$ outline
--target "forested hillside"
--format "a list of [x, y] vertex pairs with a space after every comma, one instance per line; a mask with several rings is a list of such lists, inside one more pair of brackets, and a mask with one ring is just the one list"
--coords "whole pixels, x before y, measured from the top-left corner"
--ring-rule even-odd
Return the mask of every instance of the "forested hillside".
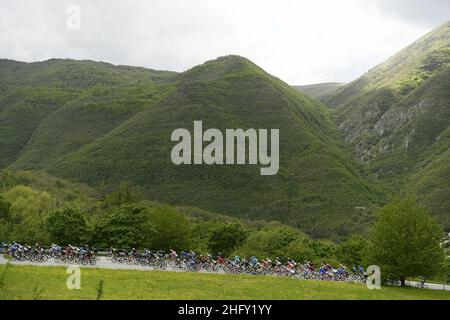
[[[360, 170], [326, 108], [316, 100], [303, 95], [280, 80], [268, 74], [248, 60], [237, 56], [227, 56], [206, 63], [179, 74], [105, 64], [88, 61], [54, 60], [33, 64], [3, 61], [1, 85], [12, 89], [2, 91], [3, 108], [0, 117], [14, 128], [6, 125], [0, 127], [7, 134], [3, 134], [2, 150], [7, 157], [2, 158], [2, 166], [17, 170], [45, 170], [53, 175], [107, 189], [116, 186], [125, 179], [140, 189], [146, 198], [172, 204], [193, 206], [238, 217], [275, 220], [295, 226], [317, 237], [341, 237], [354, 232], [364, 232], [372, 219], [372, 210], [384, 201], [384, 195], [378, 183]], [[280, 129], [280, 171], [276, 176], [260, 176], [259, 166], [249, 165], [206, 166], [175, 166], [170, 159], [170, 152], [174, 144], [170, 140], [171, 132], [178, 128], [192, 129], [194, 120], [202, 120], [205, 128]], [[25, 94], [12, 94], [20, 90], [34, 93], [36, 97], [28, 99]]]

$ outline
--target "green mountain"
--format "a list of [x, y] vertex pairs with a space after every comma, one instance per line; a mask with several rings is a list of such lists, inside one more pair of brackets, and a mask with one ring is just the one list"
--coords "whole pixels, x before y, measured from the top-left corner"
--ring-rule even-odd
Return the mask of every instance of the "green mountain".
[[330, 82], [328, 83], [323, 83], [307, 85], [297, 86], [293, 86], [295, 89], [307, 95], [315, 98], [320, 100], [323, 97], [330, 94], [339, 88], [345, 85], [344, 83], [334, 82]]
[[[1, 76], [0, 119], [5, 118], [0, 131], [13, 133], [22, 130], [22, 137], [1, 134], [1, 152], [8, 156], [1, 159], [1, 166], [21, 170], [44, 170], [56, 176], [105, 188], [127, 180], [136, 185], [148, 199], [179, 205], [187, 205], [239, 217], [275, 220], [296, 226], [317, 237], [339, 237], [354, 232], [363, 232], [372, 219], [372, 209], [384, 200], [380, 187], [356, 165], [349, 150], [326, 108], [319, 102], [302, 94], [278, 79], [268, 74], [248, 60], [237, 56], [226, 56], [206, 63], [179, 74], [86, 61], [56, 60], [27, 64], [9, 61], [0, 61]], [[170, 158], [171, 150], [175, 143], [170, 141], [171, 132], [179, 127], [192, 131], [194, 120], [202, 120], [204, 129], [249, 128], [280, 128], [280, 169], [277, 176], [260, 176], [260, 165], [174, 165]], [[27, 98], [32, 91], [37, 98]]]
[[[146, 103], [159, 99], [158, 83], [168, 81], [175, 73], [123, 66], [114, 66], [110, 64], [87, 61], [53, 59], [44, 62], [28, 63], [0, 59], [0, 155], [0, 167], [4, 167], [15, 161], [20, 153], [34, 161], [36, 165], [42, 167], [60, 153], [58, 141], [62, 139], [59, 135], [66, 134], [73, 136], [74, 141], [64, 147], [72, 149], [108, 131], [125, 118], [135, 113]], [[31, 137], [39, 127], [41, 131], [44, 126], [48, 127], [43, 136], [39, 135], [39, 141]], [[51, 120], [58, 114], [66, 118], [66, 123]], [[70, 119], [79, 117], [84, 115], [85, 119], [75, 123]], [[44, 148], [46, 153], [39, 156], [39, 148]], [[41, 146], [42, 144], [46, 146], [52, 145], [52, 151]], [[97, 125], [83, 125], [87, 122], [93, 122]], [[75, 135], [73, 131], [79, 131], [80, 135]]]
[[397, 190], [414, 191], [437, 214], [445, 225], [450, 226], [449, 219], [450, 204], [448, 200], [450, 192], [449, 150], [450, 142], [450, 20], [356, 80], [322, 99], [334, 109], [339, 128], [344, 132], [346, 141], [352, 145], [358, 159], [380, 178]]

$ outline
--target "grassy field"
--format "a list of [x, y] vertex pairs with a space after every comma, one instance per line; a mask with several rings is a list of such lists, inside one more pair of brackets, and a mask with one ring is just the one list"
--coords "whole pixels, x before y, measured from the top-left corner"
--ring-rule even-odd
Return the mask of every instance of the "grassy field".
[[0, 265], [0, 299], [96, 299], [99, 282], [103, 279], [103, 299], [443, 299], [450, 300], [450, 292], [404, 288], [385, 287], [380, 290], [369, 290], [363, 285], [357, 284], [317, 281], [302, 281], [284, 278], [204, 274], [200, 273], [184, 273], [157, 271], [144, 271], [93, 269], [81, 269], [81, 290], [70, 290], [66, 288], [66, 281], [68, 276], [64, 267], [43, 267], [11, 265], [5, 274], [5, 265]]

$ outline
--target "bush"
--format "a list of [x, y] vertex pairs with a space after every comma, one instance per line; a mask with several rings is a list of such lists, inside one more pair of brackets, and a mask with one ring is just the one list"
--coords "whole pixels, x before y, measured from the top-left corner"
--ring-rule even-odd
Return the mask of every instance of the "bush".
[[184, 214], [179, 212], [172, 207], [167, 205], [162, 205], [152, 209], [149, 218], [150, 221], [156, 229], [156, 231], [152, 239], [152, 248], [166, 250], [173, 249], [177, 250], [190, 248], [191, 240], [191, 226], [190, 222]]
[[87, 231], [87, 225], [83, 215], [82, 215], [78, 209], [67, 207], [65, 208], [52, 211], [48, 214], [45, 222], [45, 226], [50, 236], [50, 241], [63, 245], [67, 244], [78, 245], [82, 245], [88, 236]]
[[230, 255], [238, 246], [240, 246], [247, 237], [247, 232], [241, 224], [237, 223], [230, 223], [226, 224], [221, 224], [214, 228], [208, 242], [208, 246], [210, 250], [214, 253], [221, 253], [226, 256]]
[[286, 227], [275, 227], [277, 228], [265, 229], [252, 233], [246, 240], [242, 246], [236, 251], [242, 256], [249, 257], [254, 255], [260, 258], [264, 258], [268, 257], [273, 259], [277, 257], [282, 257], [287, 247], [295, 240], [299, 238], [299, 234], [293, 229]]
[[126, 206], [118, 207], [114, 209], [105, 217], [96, 223], [94, 226], [92, 234], [92, 242], [97, 246], [104, 248], [112, 246], [118, 248], [145, 247], [150, 247], [154, 239], [156, 232], [156, 228], [149, 220], [149, 213], [144, 209], [127, 205]]
[[297, 239], [289, 244], [284, 253], [284, 257], [291, 258], [298, 262], [302, 263], [306, 260], [313, 261], [313, 262], [317, 260], [317, 257], [314, 251], [305, 239]]
[[338, 260], [348, 266], [357, 265], [355, 266], [362, 265], [365, 253], [368, 245], [368, 241], [363, 237], [358, 235], [354, 235], [337, 246], [336, 253]]

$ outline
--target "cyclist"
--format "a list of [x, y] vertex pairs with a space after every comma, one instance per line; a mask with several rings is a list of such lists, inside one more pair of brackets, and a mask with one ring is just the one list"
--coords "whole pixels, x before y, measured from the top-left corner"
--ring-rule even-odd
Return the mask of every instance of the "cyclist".
[[271, 268], [272, 266], [272, 259], [271, 261], [268, 257], [262, 261], [262, 264], [263, 268], [267, 270]]
[[184, 259], [182, 260], [187, 260], [189, 258], [190, 254], [188, 251], [183, 250], [181, 254], [181, 257]]
[[130, 253], [131, 257], [136, 258], [138, 257], [138, 250], [137, 250], [133, 247]]
[[190, 253], [191, 260], [195, 262], [197, 260], [197, 256], [196, 252], [192, 251]]
[[365, 274], [365, 270], [363, 266], [360, 265], [359, 268], [358, 267], [360, 273], [364, 275]]
[[171, 249], [170, 250], [170, 257], [172, 260], [176, 260], [176, 259], [178, 256], [177, 252], [175, 250]]
[[319, 273], [322, 277], [323, 276], [326, 274], [327, 270], [327, 268], [325, 264], [323, 263], [322, 262], [320, 269], [319, 268]]
[[341, 276], [345, 276], [346, 274], [346, 269], [344, 265], [343, 267], [342, 263], [337, 270], [337, 274]]
[[292, 259], [289, 258], [288, 260], [287, 267], [286, 267], [289, 273], [294, 274], [295, 272], [296, 262]]
[[281, 262], [279, 257], [276, 257], [275, 261], [275, 265], [276, 267], [280, 267], [282, 264], [282, 262]]
[[225, 262], [225, 260], [221, 252], [219, 252], [216, 259], [216, 263], [219, 265], [223, 265]]

